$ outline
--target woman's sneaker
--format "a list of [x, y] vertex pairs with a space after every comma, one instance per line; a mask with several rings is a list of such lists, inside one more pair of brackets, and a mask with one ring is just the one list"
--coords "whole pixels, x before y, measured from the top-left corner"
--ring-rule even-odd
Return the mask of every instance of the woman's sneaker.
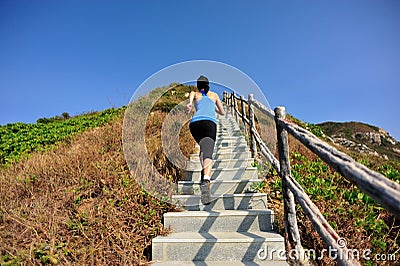
[[200, 185], [201, 195], [201, 200], [202, 204], [207, 205], [211, 203], [210, 185], [210, 180], [203, 180]]

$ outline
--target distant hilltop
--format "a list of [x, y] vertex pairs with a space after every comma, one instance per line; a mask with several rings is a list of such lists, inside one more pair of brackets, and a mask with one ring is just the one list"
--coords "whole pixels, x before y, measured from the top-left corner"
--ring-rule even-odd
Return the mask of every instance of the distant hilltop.
[[342, 123], [334, 122], [327, 122], [323, 123], [317, 124], [322, 130], [326, 136], [327, 139], [335, 144], [339, 144], [349, 150], [370, 155], [375, 155], [387, 159], [392, 159], [400, 161], [400, 142], [393, 138], [388, 132], [381, 128], [363, 123], [357, 122], [346, 122]]

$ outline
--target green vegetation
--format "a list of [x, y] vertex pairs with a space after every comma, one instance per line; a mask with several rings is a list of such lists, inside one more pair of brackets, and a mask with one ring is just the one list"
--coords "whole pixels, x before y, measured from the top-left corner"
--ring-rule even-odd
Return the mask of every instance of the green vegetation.
[[[40, 128], [59, 128], [63, 133], [64, 141], [54, 136], [47, 137], [50, 142], [44, 142], [38, 153], [25, 151], [19, 154], [20, 162], [14, 162], [0, 169], [0, 190], [8, 193], [0, 193], [0, 228], [8, 228], [0, 231], [0, 265], [53, 265], [57, 264], [88, 265], [124, 265], [129, 264], [138, 265], [149, 260], [151, 238], [167, 232], [162, 226], [162, 214], [175, 209], [175, 207], [152, 197], [137, 184], [135, 177], [130, 173], [123, 154], [121, 134], [124, 109], [106, 111], [62, 121], [58, 121], [36, 126]], [[21, 132], [28, 136], [38, 133], [33, 130], [27, 133], [21, 131], [15, 132], [16, 136]], [[29, 124], [26, 128], [36, 128]], [[89, 129], [98, 125], [102, 127]]]
[[322, 128], [318, 125], [310, 123], [305, 122], [298, 119], [294, 117], [289, 114], [287, 114], [286, 117], [287, 119], [305, 129], [309, 131], [315, 135], [315, 136], [320, 137], [320, 138], [325, 136]]
[[[149, 259], [151, 238], [167, 232], [162, 223], [162, 214], [176, 209], [172, 206], [152, 197], [139, 186], [126, 165], [121, 143], [122, 121], [125, 108], [108, 110], [71, 118], [66, 113], [59, 117], [40, 119], [37, 124], [14, 124], [0, 127], [0, 163], [9, 165], [0, 169], [0, 189], [8, 193], [0, 193], [0, 227], [8, 230], [0, 230], [0, 265], [74, 264], [117, 265], [146, 263]], [[363, 250], [369, 248], [373, 253], [398, 254], [400, 247], [400, 221], [328, 166], [295, 140], [289, 137], [292, 176], [298, 181], [332, 226], [339, 234], [347, 239], [349, 248]], [[167, 112], [184, 100], [186, 95], [194, 87], [177, 85], [167, 92], [155, 103], [146, 125], [146, 143], [148, 152], [158, 171], [168, 176], [179, 174], [161, 152], [160, 128]], [[271, 197], [270, 207], [274, 209], [278, 224], [277, 230], [282, 231], [282, 208], [281, 181], [276, 171], [260, 163], [253, 163], [267, 177], [263, 182], [255, 183], [252, 189], [256, 191], [267, 191]], [[350, 153], [357, 161], [395, 181], [400, 183], [400, 162], [381, 159], [377, 157]], [[316, 234], [309, 220], [297, 205], [300, 230], [303, 246], [320, 251], [326, 247]], [[289, 116], [290, 120], [300, 124], [318, 136], [324, 135], [320, 126], [309, 124]], [[184, 131], [180, 137], [182, 153], [190, 154], [190, 137]], [[153, 96], [160, 94], [161, 89], [157, 89], [139, 100], [138, 105], [149, 106]], [[322, 265], [332, 265], [332, 261], [321, 261]]]
[[[150, 195], [137, 183], [136, 178], [129, 170], [124, 156], [122, 144], [122, 127], [125, 108], [107, 110], [71, 118], [66, 113], [61, 117], [41, 119], [35, 124], [15, 124], [1, 127], [1, 136], [0, 149], [3, 161], [8, 166], [0, 168], [0, 190], [8, 193], [0, 193], [0, 228], [8, 228], [0, 231], [0, 265], [52, 265], [56, 264], [89, 265], [140, 265], [149, 262], [151, 239], [168, 231], [162, 224], [163, 213], [175, 210], [175, 207]], [[168, 110], [175, 106], [169, 102], [179, 103], [185, 99], [185, 94], [193, 88], [179, 85], [166, 93], [156, 103], [146, 125], [146, 134], [147, 150], [160, 172], [168, 176], [176, 172], [163, 153], [160, 140], [160, 126]], [[186, 144], [181, 151], [189, 152], [188, 126], [181, 139]], [[150, 95], [141, 98], [137, 104], [148, 106], [153, 99]], [[153, 96], [160, 93], [152, 92]]]
[[250, 186], [251, 191], [256, 192], [262, 192], [263, 190], [264, 188], [265, 190], [266, 184], [266, 183], [262, 181], [258, 182], [256, 182], [252, 183], [251, 188]]
[[[363, 193], [353, 184], [332, 169], [318, 157], [311, 156], [311, 152], [292, 137], [289, 138], [290, 146], [291, 174], [304, 189], [310, 198], [314, 202], [330, 224], [340, 236], [346, 238], [349, 248], [362, 251], [369, 248], [372, 252], [370, 258], [377, 254], [398, 254], [400, 246], [400, 221], [371, 198]], [[395, 182], [400, 182], [400, 162], [390, 161], [374, 156], [369, 156], [353, 153], [349, 153], [355, 159], [373, 170], [381, 173]], [[299, 205], [297, 205], [300, 231], [303, 245], [307, 248], [313, 248], [319, 252], [327, 246], [318, 237], [311, 223]], [[281, 179], [274, 170], [270, 169], [265, 180], [267, 184], [265, 191], [272, 195], [276, 195], [272, 200], [277, 217], [280, 222], [278, 226], [279, 231], [283, 230], [282, 216], [283, 212], [281, 208], [282, 202], [282, 196], [278, 193], [273, 193], [282, 189]], [[330, 259], [326, 258], [319, 263], [323, 265], [333, 265]], [[382, 264], [376, 261], [362, 261], [367, 265]]]
[[153, 90], [149, 95], [150, 99], [154, 95], [158, 95], [162, 91], [167, 90], [156, 102], [152, 108], [152, 111], [159, 111], [167, 113], [171, 110], [178, 104], [187, 99], [186, 94], [197, 90], [196, 87], [174, 83], [169, 85], [169, 86]]
[[256, 167], [258, 172], [261, 173], [264, 169], [264, 165], [257, 162], [252, 162], [252, 167]]
[[362, 123], [356, 122], [334, 123], [336, 122], [325, 122], [327, 123], [323, 123], [319, 124], [320, 128], [321, 126], [325, 132], [329, 135], [340, 134], [344, 137], [350, 139], [352, 138], [352, 134], [355, 132], [365, 132], [378, 131], [379, 129], [378, 127]]
[[20, 159], [35, 151], [43, 151], [47, 149], [52, 145], [68, 139], [75, 134], [86, 130], [92, 128], [103, 126], [114, 118], [120, 115], [124, 112], [125, 108], [118, 109], [110, 109], [100, 112], [95, 112], [71, 118], [64, 112], [62, 117], [44, 118], [39, 119], [36, 124], [26, 124], [22, 123], [8, 124], [4, 126], [0, 126], [0, 164], [7, 164], [20, 161]]

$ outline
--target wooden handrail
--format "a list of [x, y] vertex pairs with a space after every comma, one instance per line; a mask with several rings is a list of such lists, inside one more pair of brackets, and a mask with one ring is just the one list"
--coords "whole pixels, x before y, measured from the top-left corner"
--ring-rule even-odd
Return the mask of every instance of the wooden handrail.
[[[322, 159], [329, 165], [343, 176], [350, 181], [355, 183], [360, 190], [381, 204], [386, 209], [390, 211], [399, 218], [400, 216], [400, 184], [397, 183], [387, 178], [381, 174], [371, 170], [363, 165], [357, 162], [349, 156], [324, 142], [308, 131], [284, 119], [281, 118], [276, 120], [276, 124], [283, 127], [293, 136]], [[263, 106], [259, 109], [264, 113], [269, 115], [270, 111], [264, 112], [267, 108], [255, 100], [253, 101], [257, 103], [257, 106]]]
[[[282, 180], [282, 186], [284, 202], [284, 217], [286, 246], [288, 250], [295, 249], [298, 254], [302, 254], [302, 250], [300, 238], [298, 231], [294, 199], [298, 202], [325, 243], [342, 254], [349, 254], [346, 246], [339, 244], [340, 237], [329, 224], [316, 206], [295, 179], [291, 176], [289, 156], [289, 148], [287, 140], [287, 133], [292, 135], [348, 180], [352, 182], [362, 191], [395, 215], [400, 218], [400, 184], [395, 182], [357, 162], [349, 156], [339, 151], [318, 138], [308, 131], [285, 119], [285, 107], [278, 107], [273, 111], [255, 99], [252, 94], [248, 94], [248, 100], [233, 93], [224, 92], [224, 101], [238, 122], [239, 116], [242, 120], [245, 131], [249, 125], [248, 133], [253, 157], [257, 154], [257, 145], [261, 153], [279, 174]], [[255, 126], [254, 107], [275, 121], [277, 133], [279, 161], [275, 157], [261, 138]], [[337, 256], [337, 262], [341, 265], [360, 265], [358, 261], [348, 256]], [[237, 104], [240, 99], [242, 112], [238, 111]], [[301, 255], [296, 262], [303, 264]], [[247, 118], [244, 104], [247, 104], [248, 114]]]
[[[289, 187], [290, 181], [289, 179], [291, 175], [290, 168], [289, 152], [288, 137], [287, 131], [281, 126], [277, 126], [277, 133], [278, 147], [280, 170], [279, 174], [280, 174], [282, 181], [282, 192], [284, 204], [284, 224], [286, 233], [285, 238], [287, 243], [286, 245], [288, 250], [296, 250], [296, 254], [303, 254], [303, 249], [301, 245], [300, 235], [297, 223], [296, 212], [295, 200], [293, 192]], [[276, 108], [275, 111], [276, 116], [275, 119], [283, 118], [286, 116], [285, 112], [283, 108]], [[303, 256], [298, 256], [297, 260], [298, 260], [301, 265], [303, 262]]]

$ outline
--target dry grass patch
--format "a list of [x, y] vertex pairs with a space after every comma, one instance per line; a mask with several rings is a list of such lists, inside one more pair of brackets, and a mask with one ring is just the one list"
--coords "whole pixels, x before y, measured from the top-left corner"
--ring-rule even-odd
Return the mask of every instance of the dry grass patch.
[[161, 222], [163, 213], [174, 210], [173, 206], [168, 205], [152, 197], [142, 190], [129, 173], [122, 150], [121, 136], [122, 122], [120, 118], [104, 127], [91, 130], [81, 134], [69, 143], [60, 144], [57, 148], [46, 152], [33, 154], [30, 158], [0, 171], [0, 264], [61, 264], [98, 265], [135, 265], [148, 261], [152, 237], [166, 232]]

